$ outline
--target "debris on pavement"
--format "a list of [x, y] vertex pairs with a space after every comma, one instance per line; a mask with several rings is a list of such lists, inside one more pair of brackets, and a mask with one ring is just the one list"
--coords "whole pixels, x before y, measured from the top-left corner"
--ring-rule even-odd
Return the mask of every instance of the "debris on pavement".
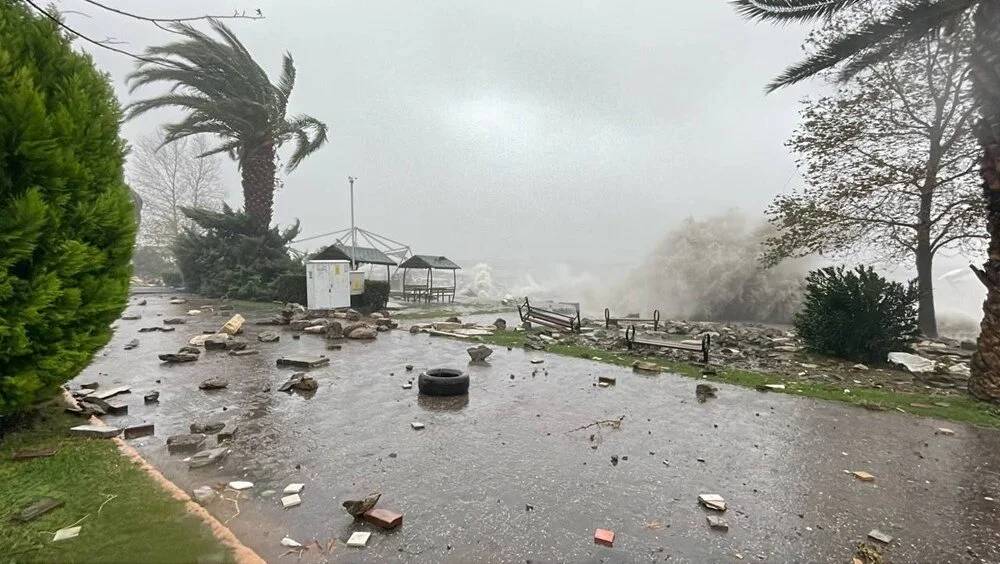
[[468, 348], [467, 351], [470, 357], [472, 363], [485, 363], [488, 357], [494, 352], [492, 348], [484, 345], [479, 345]]
[[163, 325], [175, 325], [186, 324], [187, 320], [184, 318], [178, 317], [173, 318], [167, 318], [163, 320]]
[[200, 451], [191, 457], [188, 461], [189, 468], [198, 468], [213, 464], [221, 460], [227, 456], [229, 452], [229, 449], [222, 447]]
[[424, 424], [420, 422], [411, 422], [411, 427], [415, 430], [420, 430], [425, 428]]
[[307, 375], [306, 373], [301, 372], [294, 374], [284, 383], [279, 387], [278, 391], [290, 393], [293, 390], [308, 392], [318, 390], [318, 382], [312, 377]]
[[728, 531], [729, 527], [728, 522], [724, 519], [720, 517], [712, 515], [707, 515], [706, 519], [710, 528], [715, 530], [724, 531]]
[[196, 422], [189, 425], [189, 427], [191, 434], [202, 435], [214, 434], [222, 430], [227, 425], [223, 422]]
[[709, 398], [715, 398], [718, 390], [715, 386], [703, 383], [699, 383], [696, 387], [696, 397], [699, 402], [702, 403], [706, 402]]
[[236, 335], [240, 333], [245, 320], [240, 314], [234, 314], [223, 326], [219, 332], [231, 335]]
[[134, 349], [138, 347], [140, 343], [138, 339], [132, 339], [123, 346], [124, 351], [125, 350], [130, 350]]
[[226, 426], [216, 434], [216, 439], [217, 443], [221, 443], [232, 440], [236, 435], [238, 431], [239, 427], [237, 425], [229, 423], [231, 424], [226, 424]]
[[876, 528], [870, 531], [867, 536], [872, 539], [885, 544], [888, 544], [892, 542], [894, 537], [888, 534], [883, 532]]
[[245, 481], [232, 481], [227, 484], [229, 488], [234, 489], [232, 490], [240, 491], [252, 488], [254, 486], [253, 482]]
[[936, 369], [936, 362], [932, 360], [911, 353], [901, 352], [889, 352], [887, 359], [889, 363], [899, 365], [903, 367], [908, 371], [915, 374], [928, 373], [934, 373]]
[[80, 532], [82, 528], [81, 526], [74, 526], [60, 529], [56, 531], [51, 542], [55, 542], [72, 539], [78, 537]]
[[50, 448], [46, 448], [27, 450], [14, 451], [11, 456], [11, 460], [26, 460], [30, 459], [50, 457], [57, 453], [59, 449], [55, 447]]
[[123, 431], [123, 435], [125, 439], [130, 439], [153, 435], [154, 435], [154, 424], [151, 423], [147, 424], [142, 424], [125, 427]]
[[200, 486], [202, 487], [195, 488], [192, 493], [195, 500], [199, 503], [203, 505], [213, 500], [217, 494], [215, 490], [209, 486]]
[[42, 497], [32, 503], [13, 517], [14, 521], [24, 523], [33, 520], [46, 513], [63, 505], [64, 501], [49, 497]]
[[281, 539], [281, 545], [286, 547], [293, 548], [300, 548], [304, 545], [286, 536]]
[[297, 494], [301, 493], [304, 488], [304, 484], [300, 483], [293, 483], [286, 486], [283, 491], [283, 494], [288, 495], [293, 494]]
[[124, 313], [120, 316], [122, 320], [137, 320], [141, 319], [141, 315], [137, 313]]
[[615, 533], [610, 530], [599, 528], [595, 530], [594, 537], [594, 543], [602, 545], [612, 547], [615, 539]]
[[158, 403], [160, 393], [157, 391], [153, 391], [144, 395], [144, 403], [148, 404], [153, 403]]
[[199, 389], [206, 390], [212, 390], [223, 389], [228, 386], [228, 382], [224, 379], [220, 378], [210, 378], [205, 380], [199, 384]]
[[297, 506], [301, 504], [301, 497], [297, 494], [293, 494], [282, 497], [280, 500], [284, 509], [286, 509]]
[[598, 385], [604, 384], [606, 386], [611, 386], [616, 384], [616, 377], [607, 375], [602, 375], [598, 377]]
[[362, 514], [362, 518], [368, 522], [383, 529], [390, 530], [395, 528], [402, 524], [403, 516], [402, 514], [386, 509], [380, 508], [373, 508], [366, 511]]
[[278, 367], [290, 366], [288, 367], [313, 368], [323, 366], [329, 364], [330, 360], [328, 357], [322, 356], [291, 356], [277, 359], [276, 363]]
[[867, 482], [871, 482], [875, 480], [875, 476], [865, 471], [851, 471], [850, 473], [855, 476], [859, 480]]
[[180, 352], [181, 353], [172, 353], [160, 354], [157, 358], [166, 363], [180, 363], [197, 361], [200, 356], [196, 354]]
[[349, 500], [342, 502], [342, 505], [348, 513], [355, 517], [359, 517], [367, 511], [373, 508], [377, 503], [380, 498], [381, 494], [380, 492], [373, 492], [361, 500]]
[[207, 437], [202, 434], [181, 434], [168, 437], [166, 443], [169, 452], [174, 452], [197, 451], [204, 443]]
[[368, 532], [357, 531], [352, 533], [347, 542], [347, 546], [352, 547], [365, 547], [372, 533]]
[[126, 386], [120, 386], [118, 387], [112, 388], [105, 390], [95, 392], [91, 394], [91, 396], [102, 400], [105, 400], [117, 395], [125, 393], [130, 393], [130, 387]]
[[724, 499], [721, 495], [715, 494], [699, 494], [698, 498], [698, 502], [706, 508], [723, 512], [726, 511], [726, 504]]
[[260, 342], [268, 343], [277, 342], [280, 340], [280, 336], [277, 332], [269, 331], [265, 331], [258, 334], [257, 339]]
[[102, 425], [89, 425], [81, 425], [73, 427], [69, 430], [71, 434], [78, 436], [94, 438], [110, 438], [118, 436], [122, 432], [121, 428]]
[[187, 300], [183, 298], [172, 298], [169, 300], [169, 304], [175, 305], [184, 304], [188, 301]]
[[544, 362], [544, 360], [542, 359], [533, 359], [529, 362], [532, 364], [540, 364]]
[[662, 368], [659, 364], [647, 361], [638, 361], [638, 360], [632, 363], [632, 368], [637, 371], [658, 373], [661, 372]]
[[955, 435], [955, 431], [949, 428], [940, 427], [942, 428], [936, 428], [935, 434], [942, 435], [951, 436]]
[[138, 332], [142, 333], [151, 332], [173, 332], [177, 328], [173, 327], [153, 326], [151, 327], [144, 327], [139, 329]]

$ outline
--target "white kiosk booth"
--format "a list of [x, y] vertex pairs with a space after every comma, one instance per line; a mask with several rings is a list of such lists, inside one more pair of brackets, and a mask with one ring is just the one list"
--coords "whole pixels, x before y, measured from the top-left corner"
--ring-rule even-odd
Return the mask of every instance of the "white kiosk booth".
[[311, 310], [326, 310], [338, 308], [347, 308], [351, 306], [352, 284], [352, 274], [349, 261], [343, 260], [309, 260], [306, 265], [307, 289], [307, 307]]

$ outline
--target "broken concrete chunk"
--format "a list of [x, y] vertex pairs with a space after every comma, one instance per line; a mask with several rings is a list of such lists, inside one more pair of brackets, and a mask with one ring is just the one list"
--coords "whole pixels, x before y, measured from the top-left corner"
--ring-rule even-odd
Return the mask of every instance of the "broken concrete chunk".
[[228, 383], [225, 379], [219, 378], [211, 378], [206, 380], [205, 380], [199, 384], [199, 389], [206, 390], [214, 390], [223, 389], [227, 387]]
[[882, 543], [887, 544], [891, 543], [894, 537], [877, 529], [873, 529], [868, 533], [868, 537], [872, 539]]
[[851, 474], [861, 481], [870, 482], [875, 480], [875, 476], [865, 471], [852, 471]]
[[271, 331], [265, 331], [260, 333], [257, 337], [258, 341], [267, 343], [276, 342], [280, 340], [280, 336], [278, 333]]
[[318, 382], [313, 378], [303, 373], [295, 373], [284, 383], [279, 387], [279, 391], [286, 392], [290, 392], [293, 390], [308, 392], [318, 390]]
[[158, 391], [154, 391], [144, 395], [144, 403], [148, 404], [153, 403], [158, 403], [159, 393]]
[[696, 398], [700, 403], [704, 403], [710, 398], [715, 398], [718, 390], [715, 386], [703, 383], [696, 384]]
[[169, 304], [177, 305], [186, 303], [187, 300], [182, 298], [173, 298], [169, 300]]
[[127, 386], [121, 386], [112, 388], [95, 392], [90, 396], [100, 399], [105, 400], [116, 395], [126, 393], [130, 393], [130, 388]]
[[712, 515], [708, 515], [706, 518], [709, 525], [711, 529], [718, 530], [724, 532], [729, 530], [729, 526], [726, 520], [720, 517]]
[[644, 361], [635, 361], [632, 365], [633, 369], [638, 371], [659, 373], [661, 369], [660, 365], [652, 362]]
[[193, 496], [196, 501], [201, 504], [205, 504], [213, 500], [217, 494], [215, 490], [209, 486], [202, 486], [193, 490]]
[[365, 547], [371, 535], [370, 532], [357, 531], [352, 533], [347, 542], [347, 546], [352, 547]]
[[247, 481], [232, 481], [227, 484], [229, 488], [235, 490], [240, 491], [252, 488], [255, 485], [251, 482]]
[[196, 422], [189, 425], [191, 434], [204, 434], [204, 435], [216, 433], [222, 430], [227, 424], [223, 422]]
[[120, 316], [122, 320], [137, 320], [141, 319], [141, 315], [137, 313], [124, 313]]
[[185, 353], [189, 354], [200, 355], [201, 350], [197, 347], [189, 345], [180, 347], [178, 351], [180, 353]]
[[282, 506], [286, 509], [297, 506], [301, 504], [301, 497], [297, 494], [290, 494], [292, 495], [283, 496], [281, 499]]
[[698, 497], [698, 502], [705, 507], [711, 509], [719, 511], [726, 511], [726, 504], [724, 499], [721, 495], [715, 494], [700, 494]]
[[130, 350], [134, 349], [138, 347], [140, 343], [138, 339], [132, 339], [123, 346], [124, 350]]
[[606, 376], [598, 376], [598, 384], [607, 386], [616, 385], [616, 377], [610, 376], [604, 375]]
[[174, 317], [176, 318], [167, 318], [163, 320], [163, 325], [173, 325], [186, 324], [186, 318]]
[[24, 523], [33, 520], [42, 515], [63, 505], [64, 502], [50, 497], [42, 497], [34, 502], [14, 516], [13, 520]]
[[52, 448], [46, 448], [15, 451], [11, 456], [11, 460], [27, 460], [37, 458], [43, 458], [52, 456], [57, 453], [59, 449], [54, 447]]
[[903, 352], [890, 352], [887, 359], [889, 363], [900, 365], [910, 372], [918, 374], [923, 373], [934, 373], [936, 366], [936, 362], [914, 354]]
[[229, 334], [230, 335], [235, 335], [240, 333], [245, 320], [240, 314], [235, 314], [224, 324], [220, 331], [220, 332]]
[[237, 425], [233, 424], [227, 424], [224, 429], [217, 433], [216, 436], [217, 443], [220, 443], [232, 440], [236, 435], [239, 429]]
[[941, 427], [943, 428], [937, 428], [935, 432], [935, 434], [950, 436], [951, 436], [955, 435], [955, 431], [949, 428], [945, 428]]
[[139, 329], [138, 332], [142, 333], [149, 332], [171, 332], [175, 331], [175, 327], [168, 327], [155, 326], [151, 327], [144, 327]]
[[203, 344], [206, 350], [226, 350], [228, 345], [228, 335], [223, 339], [217, 338], [213, 335], [203, 341]]
[[377, 335], [377, 331], [375, 328], [365, 325], [366, 326], [357, 327], [348, 332], [345, 331], [347, 338], [357, 340], [368, 340], [375, 339]]
[[380, 498], [381, 494], [380, 492], [373, 492], [361, 500], [349, 500], [342, 502], [342, 505], [348, 513], [355, 517], [357, 517], [374, 507]]
[[425, 428], [424, 424], [420, 422], [413, 422], [412, 421], [411, 426], [414, 430], [420, 430]]
[[362, 518], [368, 522], [383, 529], [390, 530], [395, 528], [402, 524], [403, 516], [402, 514], [386, 509], [378, 508], [372, 508], [362, 514]]
[[610, 547], [612, 547], [615, 538], [615, 534], [613, 531], [599, 528], [595, 530], [594, 537], [594, 543]]
[[76, 526], [72, 527], [69, 527], [57, 530], [54, 535], [53, 542], [55, 542], [72, 539], [78, 537], [81, 530], [83, 526]]
[[472, 363], [481, 363], [486, 362], [487, 358], [494, 352], [492, 348], [484, 345], [477, 345], [477, 346], [468, 348], [467, 351], [470, 357]]
[[189, 345], [198, 347], [205, 346], [206, 341], [210, 340], [221, 341], [225, 341], [229, 339], [229, 335], [224, 333], [206, 333], [208, 334], [197, 335], [191, 338], [188, 342]]
[[148, 424], [144, 424], [129, 426], [124, 429], [123, 434], [125, 439], [130, 439], [153, 435], [154, 433], [154, 424], [150, 423]]
[[126, 415], [128, 412], [128, 405], [121, 403], [106, 403], [104, 408], [106, 413], [110, 415]]
[[281, 541], [281, 545], [290, 548], [299, 548], [303, 546], [298, 542], [286, 536]]
[[329, 364], [330, 358], [323, 356], [292, 356], [277, 359], [276, 363], [278, 367], [288, 366], [292, 367], [311, 368], [323, 366]]
[[227, 448], [221, 447], [201, 451], [192, 456], [188, 462], [189, 468], [196, 468], [206, 466], [220, 461], [228, 455], [229, 451]]
[[173, 452], [196, 451], [204, 444], [207, 436], [200, 434], [181, 434], [168, 437], [167, 442], [168, 451]]
[[293, 483], [286, 486], [283, 491], [283, 494], [288, 495], [301, 493], [304, 488], [304, 484], [300, 483]]
[[110, 438], [118, 436], [123, 431], [119, 428], [102, 425], [81, 425], [70, 428], [70, 433], [77, 436], [96, 438]]
[[197, 361], [199, 359], [199, 355], [190, 353], [167, 353], [158, 355], [159, 360], [168, 363], [181, 363]]

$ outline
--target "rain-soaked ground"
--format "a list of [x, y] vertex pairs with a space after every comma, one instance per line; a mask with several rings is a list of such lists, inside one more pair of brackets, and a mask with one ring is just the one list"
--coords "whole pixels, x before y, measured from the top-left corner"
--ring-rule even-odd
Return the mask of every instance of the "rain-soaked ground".
[[[838, 404], [720, 385], [717, 399], [697, 403], [693, 380], [673, 375], [644, 376], [620, 367], [533, 351], [497, 349], [488, 366], [467, 366], [466, 343], [398, 330], [380, 334], [375, 342], [344, 341], [341, 351], [327, 351], [323, 337], [283, 332], [280, 343], [256, 343], [256, 333], [273, 327], [245, 325], [245, 337], [261, 354], [239, 358], [208, 350], [197, 363], [162, 365], [156, 355], [175, 351], [192, 336], [220, 326], [231, 312], [204, 313], [171, 333], [137, 333], [203, 302], [169, 306], [166, 296], [143, 296], [150, 304], [128, 307], [143, 319], [120, 322], [112, 343], [76, 381], [131, 385], [132, 393], [114, 398], [129, 404], [129, 416], [105, 418], [110, 423], [154, 421], [157, 435], [130, 442], [183, 489], [246, 478], [256, 484], [235, 503], [221, 499], [207, 506], [247, 544], [269, 561], [298, 561], [279, 542], [286, 535], [302, 543], [340, 541], [329, 555], [314, 547], [302, 554], [302, 561], [372, 562], [390, 560], [418, 562], [736, 562], [849, 562], [854, 548], [875, 527], [896, 537], [885, 551], [891, 562], [1000, 562], [1000, 503], [985, 498], [1000, 499], [1000, 432], [896, 413], [874, 412]], [[237, 422], [240, 430], [224, 466], [188, 470], [180, 455], [167, 454], [165, 437], [187, 432], [190, 422], [206, 420]], [[424, 399], [401, 385], [422, 370], [442, 366], [462, 367], [472, 376], [468, 398]], [[294, 370], [274, 367], [277, 357], [297, 353], [329, 355], [330, 365], [310, 371], [321, 385], [312, 397], [276, 391]], [[339, 503], [375, 490], [383, 492], [379, 505], [405, 514], [403, 526], [389, 533], [352, 520]], [[719, 493], [727, 502], [728, 533], [709, 529], [698, 493]], [[301, 505], [284, 511], [279, 502], [281, 488], [291, 482], [305, 482]], [[349, 548], [343, 543], [355, 529], [374, 532], [366, 549]], [[204, 393], [196, 385], [208, 376], [228, 378], [228, 389]], [[597, 527], [616, 531], [613, 549], [592, 543]], [[625, 415], [620, 429], [572, 429]], [[843, 470], [865, 470], [877, 476], [874, 482], [861, 482]], [[607, 389], [593, 386], [599, 375], [615, 376], [618, 384]], [[143, 406], [142, 394], [160, 390], [159, 405]], [[954, 437], [934, 434], [942, 425], [956, 430]], [[123, 344], [138, 337], [140, 347], [125, 352]], [[425, 430], [412, 430], [413, 421], [425, 422]]]

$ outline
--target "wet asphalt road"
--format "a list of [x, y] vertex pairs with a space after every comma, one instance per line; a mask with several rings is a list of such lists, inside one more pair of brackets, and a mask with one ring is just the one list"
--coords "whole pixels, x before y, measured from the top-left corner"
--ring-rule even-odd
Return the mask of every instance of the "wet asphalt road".
[[[341, 351], [326, 351], [323, 337], [283, 332], [280, 343], [256, 343], [257, 332], [276, 328], [246, 325], [244, 336], [261, 354], [237, 358], [209, 350], [194, 364], [162, 365], [156, 355], [175, 351], [194, 335], [220, 326], [232, 312], [204, 313], [168, 334], [137, 332], [206, 302], [192, 297], [186, 305], [167, 305], [168, 296], [142, 296], [150, 305], [128, 307], [143, 319], [120, 322], [112, 343], [74, 383], [129, 384], [133, 393], [114, 398], [129, 403], [129, 416], [105, 418], [111, 424], [155, 422], [156, 436], [130, 441], [169, 478], [185, 489], [237, 479], [255, 481], [255, 488], [239, 495], [239, 516], [232, 501], [214, 501], [207, 507], [267, 561], [298, 561], [279, 544], [285, 534], [302, 543], [339, 541], [331, 553], [322, 555], [315, 546], [302, 554], [302, 562], [656, 562], [848, 562], [855, 546], [875, 527], [896, 537], [884, 551], [890, 562], [1000, 562], [1000, 503], [983, 498], [1000, 499], [1000, 431], [720, 385], [718, 397], [702, 404], [695, 401], [694, 380], [671, 375], [647, 376], [609, 365], [532, 351], [496, 349], [489, 366], [468, 366], [467, 343], [395, 330], [369, 343], [345, 341]], [[237, 422], [241, 429], [223, 466], [188, 470], [180, 455], [167, 454], [165, 439], [203, 420]], [[443, 365], [467, 369], [473, 380], [468, 398], [424, 399], [400, 386], [422, 370]], [[294, 370], [274, 367], [277, 357], [296, 353], [329, 355], [330, 365], [309, 371], [321, 385], [312, 397], [276, 391]], [[379, 505], [405, 514], [403, 527], [388, 533], [351, 519], [339, 503], [374, 490], [384, 493]], [[718, 493], [726, 498], [729, 532], [709, 530], [698, 493]], [[302, 506], [282, 510], [279, 491], [290, 482], [305, 482]], [[366, 549], [349, 548], [343, 543], [354, 529], [374, 532]], [[227, 377], [229, 388], [214, 392], [198, 391], [198, 382], [209, 377]], [[614, 548], [594, 545], [592, 538], [597, 527], [616, 531]], [[626, 415], [620, 429], [571, 429]], [[873, 483], [857, 480], [843, 470], [865, 470], [877, 476]], [[618, 377], [614, 388], [594, 387], [599, 374]], [[143, 406], [142, 393], [160, 390], [160, 404]], [[956, 430], [956, 436], [934, 435], [941, 425]], [[122, 345], [137, 337], [139, 348], [125, 352]], [[413, 420], [425, 423], [425, 430], [411, 430]]]

